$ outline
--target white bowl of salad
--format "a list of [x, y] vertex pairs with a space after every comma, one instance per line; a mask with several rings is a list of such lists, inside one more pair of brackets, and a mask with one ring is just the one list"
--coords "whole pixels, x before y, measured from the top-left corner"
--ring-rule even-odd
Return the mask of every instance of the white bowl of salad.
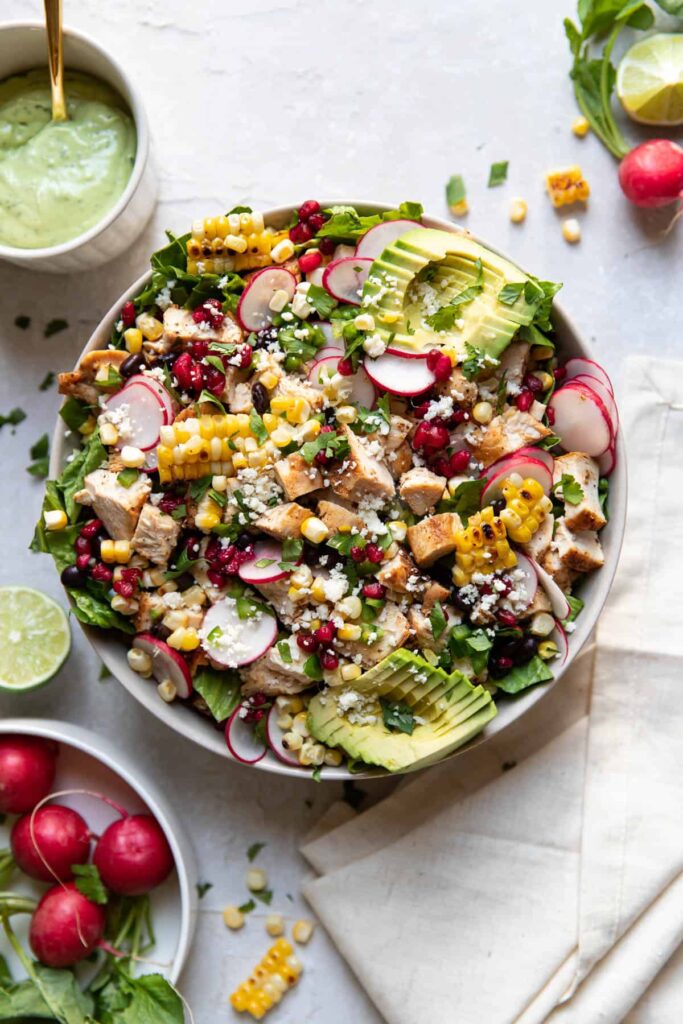
[[89, 340], [75, 369], [59, 376], [65, 399], [54, 438], [50, 477], [33, 547], [52, 553], [76, 614], [105, 664], [135, 698], [176, 731], [227, 758], [282, 774], [334, 779], [419, 769], [485, 740], [539, 701], [573, 660], [595, 624], [614, 575], [624, 526], [626, 479], [616, 404], [609, 378], [553, 300], [559, 286], [536, 278], [470, 235], [424, 213], [418, 204], [308, 202], [262, 213], [243, 208], [197, 222], [152, 256], [152, 268], [118, 300]]

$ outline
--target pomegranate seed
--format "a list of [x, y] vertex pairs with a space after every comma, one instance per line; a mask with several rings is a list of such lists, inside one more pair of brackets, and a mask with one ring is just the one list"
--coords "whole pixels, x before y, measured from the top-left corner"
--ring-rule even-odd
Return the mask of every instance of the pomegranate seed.
[[324, 214], [320, 213], [315, 213], [308, 218], [307, 225], [314, 233], [320, 230], [323, 226], [326, 219]]
[[308, 653], [315, 652], [319, 646], [319, 641], [315, 635], [307, 634], [299, 634], [297, 637], [297, 646], [302, 650]]
[[209, 323], [209, 313], [203, 305], [195, 308], [192, 312], [192, 317], [194, 322], [198, 324], [205, 323]]
[[314, 460], [315, 464], [319, 466], [324, 467], [328, 466], [331, 460], [324, 451], [320, 451], [314, 456]]
[[332, 671], [336, 670], [339, 664], [339, 659], [332, 651], [324, 651], [321, 656], [321, 664], [324, 670], [328, 671]]
[[298, 211], [299, 221], [307, 221], [311, 215], [318, 213], [321, 209], [319, 202], [314, 200], [306, 200], [300, 207]]
[[316, 250], [306, 253], [299, 257], [299, 267], [302, 273], [308, 273], [318, 268], [322, 262], [322, 254]]
[[565, 379], [567, 372], [566, 367], [558, 367], [553, 370], [553, 376], [556, 381], [561, 381]]
[[92, 579], [98, 582], [108, 583], [111, 581], [113, 573], [104, 563], [97, 563], [93, 568], [91, 572]]
[[315, 631], [313, 635], [318, 642], [323, 644], [332, 642], [335, 636], [335, 625], [331, 622], [325, 622], [319, 627]]
[[220, 398], [225, 389], [226, 378], [224, 373], [209, 365], [202, 365], [201, 370], [204, 387], [217, 397]]
[[443, 381], [450, 377], [452, 370], [452, 365], [448, 356], [438, 350], [434, 349], [429, 351], [427, 358], [427, 366], [433, 373], [437, 381]]
[[251, 701], [252, 704], [257, 707], [265, 704], [267, 700], [265, 694], [261, 693], [257, 693], [252, 696]]
[[214, 568], [209, 568], [207, 571], [207, 577], [214, 586], [221, 587], [225, 582], [223, 573], [219, 570]]
[[133, 596], [135, 589], [134, 585], [130, 582], [122, 579], [113, 582], [113, 588], [116, 593], [125, 598], [130, 598]]
[[202, 367], [198, 364], [194, 363], [191, 367], [190, 372], [191, 388], [198, 394], [203, 388], [204, 379], [203, 376]]
[[467, 411], [460, 409], [454, 411], [450, 418], [449, 422], [455, 425], [465, 422], [470, 419], [470, 415]]
[[192, 355], [196, 360], [201, 360], [208, 354], [209, 346], [208, 342], [205, 340], [197, 340], [192, 342], [190, 347]]
[[186, 352], [181, 354], [175, 361], [173, 365], [173, 372], [178, 381], [179, 386], [184, 390], [189, 390], [192, 386], [192, 370], [195, 365], [190, 354]]
[[503, 609], [498, 612], [497, 617], [498, 621], [504, 626], [513, 627], [517, 627], [517, 618], [512, 612]]
[[529, 390], [534, 394], [544, 390], [540, 380], [532, 374], [526, 374], [523, 381], [524, 387]]
[[218, 311], [210, 313], [209, 317], [209, 321], [212, 328], [217, 331], [220, 330], [224, 323], [225, 317], [222, 311]]
[[423, 421], [419, 425], [415, 433], [412, 444], [414, 449], [419, 449], [421, 448], [436, 451], [447, 446], [449, 439], [449, 434], [447, 429], [440, 425], [433, 423], [428, 423]]
[[555, 409], [549, 406], [546, 410], [546, 416], [550, 425], [554, 425], [555, 421]]
[[418, 419], [423, 419], [427, 412], [431, 403], [428, 401], [423, 402], [413, 409], [414, 416]]
[[384, 560], [384, 554], [380, 547], [373, 543], [366, 544], [365, 553], [366, 559], [375, 564], [378, 564]]
[[76, 566], [80, 571], [84, 571], [88, 569], [91, 557], [89, 554], [79, 554], [76, 559]]
[[120, 317], [123, 323], [124, 328], [129, 328], [134, 326], [136, 318], [136, 312], [134, 303], [132, 301], [128, 301], [123, 306], [121, 310]]
[[103, 528], [103, 522], [99, 519], [95, 518], [88, 521], [80, 530], [80, 536], [89, 539], [93, 539]]
[[352, 560], [359, 563], [364, 561], [366, 556], [365, 553], [365, 549], [359, 546], [352, 546], [349, 553]]
[[349, 376], [353, 375], [353, 367], [352, 362], [349, 358], [345, 357], [340, 359], [337, 365], [337, 371], [343, 376]]
[[426, 360], [427, 366], [430, 370], [434, 370], [437, 363], [441, 354], [438, 349], [432, 349], [427, 353]]
[[451, 474], [450, 471], [450, 463], [448, 459], [444, 457], [440, 457], [435, 461], [431, 467], [432, 471], [437, 474], [448, 478]]
[[89, 538], [82, 536], [77, 537], [74, 546], [75, 550], [77, 554], [84, 554], [91, 555], [91, 544]]
[[262, 709], [258, 709], [252, 712], [252, 718], [253, 722], [257, 723], [263, 720], [266, 712]]
[[321, 433], [331, 433], [335, 432], [335, 428], [328, 424], [321, 426], [320, 434]]
[[499, 656], [496, 660], [497, 667], [503, 670], [507, 670], [513, 668], [513, 663], [512, 659], [506, 656]]
[[245, 369], [251, 366], [253, 355], [253, 349], [251, 345], [245, 344], [239, 348], [240, 360], [240, 367]]
[[170, 495], [165, 495], [159, 502], [158, 506], [161, 511], [167, 514], [171, 514], [178, 506], [184, 502], [184, 499], [179, 497], [174, 497]]
[[468, 468], [471, 456], [467, 450], [461, 450], [463, 451], [454, 452], [449, 459], [449, 476], [456, 475], [467, 470]]
[[384, 598], [386, 593], [386, 589], [382, 584], [378, 583], [367, 583], [363, 586], [362, 591], [363, 596], [367, 598], [379, 600]]
[[296, 244], [301, 244], [310, 240], [313, 235], [311, 228], [305, 223], [298, 223], [289, 230], [289, 239]]
[[532, 391], [524, 389], [517, 396], [515, 404], [520, 411], [527, 412], [530, 408], [534, 401], [534, 395]]

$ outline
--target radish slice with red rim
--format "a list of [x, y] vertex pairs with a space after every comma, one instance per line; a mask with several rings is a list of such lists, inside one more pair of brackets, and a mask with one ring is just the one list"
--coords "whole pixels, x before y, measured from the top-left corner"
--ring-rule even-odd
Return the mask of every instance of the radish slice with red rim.
[[376, 386], [393, 394], [408, 396], [420, 395], [434, 385], [436, 379], [432, 371], [428, 368], [426, 356], [419, 359], [399, 355], [395, 352], [386, 352], [381, 356], [375, 359], [366, 358], [363, 364], [365, 371], [370, 379]]
[[[361, 365], [356, 373], [346, 378], [351, 385], [350, 401], [368, 408], [372, 408], [376, 400], [376, 389]], [[308, 375], [309, 382], [314, 386], [322, 389], [330, 378], [337, 372], [337, 367], [344, 354], [339, 353], [317, 360], [313, 365]]]
[[316, 353], [315, 363], [319, 362], [323, 359], [334, 357], [340, 358], [344, 357], [345, 351], [341, 346], [327, 345]]
[[408, 219], [397, 219], [379, 224], [367, 231], [358, 242], [355, 252], [356, 256], [368, 258], [374, 260], [381, 255], [386, 248], [407, 232], [422, 226], [419, 221]]
[[277, 724], [277, 709], [273, 704], [268, 713], [266, 723], [266, 735], [270, 748], [278, 759], [289, 766], [297, 767], [301, 767], [300, 763], [293, 754], [286, 749], [283, 744], [283, 740], [284, 734]]
[[555, 625], [555, 629], [551, 635], [554, 641], [557, 645], [559, 649], [559, 653], [560, 665], [564, 665], [567, 659], [569, 651], [568, 638], [565, 630], [561, 623], [556, 618]]
[[616, 465], [617, 459], [615, 446], [613, 445], [608, 450], [598, 457], [598, 463], [600, 475], [607, 478], [613, 471]]
[[306, 273], [305, 277], [307, 282], [315, 285], [319, 287], [323, 287], [323, 283], [324, 267], [318, 267], [313, 270]]
[[136, 384], [140, 384], [149, 387], [160, 400], [166, 412], [166, 423], [170, 424], [174, 421], [175, 413], [172, 397], [164, 386], [155, 377], [143, 374], [139, 374], [129, 378], [126, 384], [126, 387]]
[[521, 457], [519, 458], [511, 458], [492, 475], [487, 470], [482, 474], [488, 481], [482, 492], [481, 499], [482, 508], [502, 496], [502, 484], [513, 474], [518, 474], [522, 479], [531, 478], [535, 480], [543, 487], [545, 494], [549, 495], [552, 487], [553, 479], [552, 473], [544, 463], [535, 459]]
[[147, 653], [152, 658], [152, 674], [159, 683], [169, 679], [173, 684], [180, 699], [187, 699], [193, 691], [192, 677], [188, 666], [183, 657], [166, 643], [149, 633], [144, 633], [136, 636], [132, 642], [132, 646]]
[[[285, 578], [290, 574], [290, 570], [283, 570], [279, 568], [279, 563], [283, 561], [282, 546], [275, 540], [268, 539], [254, 543], [254, 557], [240, 565], [238, 572], [241, 579], [248, 584], [254, 584], [275, 582]], [[268, 565], [259, 565], [258, 562], [268, 562]]]
[[507, 573], [516, 573], [518, 569], [524, 576], [515, 579], [513, 589], [515, 593], [515, 606], [522, 603], [524, 609], [528, 608], [534, 599], [538, 586], [538, 578], [531, 560], [526, 556], [520, 552], [516, 552], [517, 558], [517, 565]]
[[322, 389], [336, 373], [338, 364], [342, 357], [340, 353], [336, 353], [317, 359], [312, 365], [307, 376], [308, 381], [315, 387]]
[[404, 359], [426, 359], [428, 353], [423, 351], [419, 352], [409, 351], [399, 347], [391, 346], [387, 346], [386, 350], [386, 354], [394, 355]]
[[547, 572], [534, 559], [529, 559], [534, 569], [538, 576], [539, 582], [550, 600], [553, 612], [556, 618], [563, 620], [567, 618], [571, 612], [570, 606], [566, 596], [559, 586]]
[[271, 325], [276, 314], [269, 306], [277, 291], [285, 291], [290, 302], [293, 298], [297, 283], [293, 274], [281, 267], [268, 267], [257, 272], [249, 281], [239, 300], [237, 308], [237, 317], [242, 327], [248, 331], [259, 331]]
[[166, 411], [160, 399], [152, 389], [142, 384], [128, 384], [107, 400], [105, 408], [109, 411], [121, 410], [125, 413], [126, 427], [125, 431], [119, 430], [119, 438], [116, 447], [120, 448], [126, 445], [132, 445], [146, 451], [156, 446], [159, 440], [160, 428], [166, 424]]
[[241, 619], [238, 613], [238, 605], [236, 599], [225, 597], [210, 607], [204, 618], [201, 633], [203, 649], [211, 659], [219, 664], [234, 668], [251, 663], [264, 654], [276, 642], [278, 630], [276, 617], [265, 611], [259, 611], [256, 615]]
[[239, 705], [232, 713], [225, 726], [225, 735], [226, 743], [230, 752], [237, 761], [246, 764], [255, 764], [262, 760], [268, 750], [268, 745], [259, 738], [254, 729], [254, 723], [247, 720], [245, 716], [253, 709], [249, 703]]
[[610, 416], [613, 434], [616, 435], [619, 427], [619, 415], [617, 405], [613, 394], [599, 379], [585, 375], [579, 375], [571, 380], [576, 383], [582, 383], [596, 393], [605, 406]]
[[335, 260], [326, 267], [323, 276], [323, 284], [326, 289], [336, 300], [359, 307], [364, 284], [373, 262], [371, 259], [365, 259], [355, 256]]
[[331, 262], [346, 258], [352, 257], [356, 255], [356, 247], [351, 245], [341, 243], [336, 246], [332, 255], [332, 260]]
[[[539, 447], [529, 446], [525, 446], [516, 452], [504, 457], [505, 460], [513, 457], [522, 456], [538, 460], [544, 463], [551, 473], [554, 471], [554, 466], [555, 460], [553, 455], [549, 452]], [[502, 465], [503, 458], [493, 465]]]
[[599, 456], [611, 446], [614, 438], [610, 416], [604, 404], [595, 392], [581, 383], [573, 381], [554, 392], [547, 407], [554, 411], [553, 430], [560, 439], [563, 447], [567, 452], [580, 451], [595, 457]]
[[575, 357], [568, 360], [565, 366], [566, 373], [565, 382], [581, 375], [586, 375], [600, 380], [609, 390], [613, 394], [613, 387], [610, 379], [607, 373], [599, 364], [592, 360], [581, 357]]

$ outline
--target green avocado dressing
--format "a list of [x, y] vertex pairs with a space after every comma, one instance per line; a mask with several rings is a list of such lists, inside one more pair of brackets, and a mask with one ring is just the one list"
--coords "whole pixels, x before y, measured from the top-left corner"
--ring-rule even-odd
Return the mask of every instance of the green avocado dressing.
[[73, 239], [97, 224], [116, 203], [128, 183], [135, 159], [136, 137], [134, 123], [120, 96], [105, 83], [82, 73], [66, 72], [65, 81], [69, 121], [52, 123], [50, 89], [47, 71], [37, 69], [14, 76], [0, 83], [0, 244], [30, 249], [53, 246]]

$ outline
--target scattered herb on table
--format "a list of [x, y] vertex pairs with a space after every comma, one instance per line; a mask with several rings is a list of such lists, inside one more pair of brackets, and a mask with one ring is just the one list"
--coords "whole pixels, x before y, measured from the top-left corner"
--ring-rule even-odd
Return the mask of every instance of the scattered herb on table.
[[68, 328], [69, 324], [65, 319], [59, 318], [54, 318], [47, 323], [44, 329], [44, 337], [47, 338], [51, 337], [58, 333], [59, 333]]
[[200, 900], [204, 897], [209, 890], [213, 888], [213, 883], [209, 882], [197, 882], [196, 887], [197, 895]]
[[14, 323], [16, 327], [22, 330], [26, 330], [30, 326], [31, 320], [30, 316], [24, 315], [19, 315], [15, 318]]
[[49, 389], [53, 384], [56, 378], [56, 374], [52, 371], [48, 371], [39, 386], [39, 391], [45, 391]]
[[509, 162], [507, 161], [501, 161], [499, 162], [495, 162], [491, 165], [489, 174], [488, 183], [489, 188], [498, 186], [503, 184], [507, 178]]
[[32, 475], [41, 478], [46, 478], [48, 474], [49, 454], [49, 444], [48, 435], [44, 434], [30, 449], [30, 456], [33, 461], [26, 469]]
[[0, 428], [8, 424], [13, 426], [17, 425], [26, 419], [26, 414], [21, 408], [15, 408], [5, 415], [0, 414]]
[[247, 857], [249, 862], [253, 862], [260, 852], [267, 844], [266, 842], [255, 842], [248, 848], [247, 853]]

